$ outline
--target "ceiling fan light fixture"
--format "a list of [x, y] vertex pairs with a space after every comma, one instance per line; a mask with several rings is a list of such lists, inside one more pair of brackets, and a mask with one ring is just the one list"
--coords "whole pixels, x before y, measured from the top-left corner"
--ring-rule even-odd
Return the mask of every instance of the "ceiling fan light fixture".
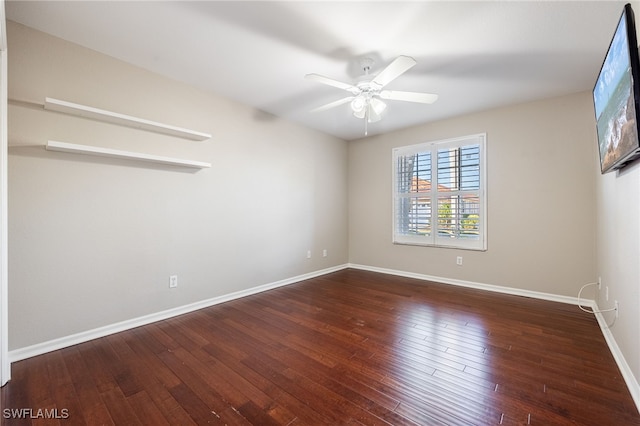
[[367, 108], [363, 108], [362, 110], [358, 111], [354, 111], [353, 114], [355, 117], [360, 118], [360, 119], [365, 118]]
[[371, 98], [370, 103], [371, 108], [376, 115], [380, 115], [385, 111], [387, 107], [386, 103], [376, 98]]
[[367, 100], [362, 94], [357, 96], [352, 100], [351, 104], [351, 108], [355, 115], [358, 116], [357, 114], [361, 113], [364, 114], [364, 112], [367, 106]]
[[375, 123], [381, 120], [382, 117], [374, 112], [372, 108], [370, 108], [369, 113], [367, 116], [367, 117], [366, 121], [370, 123]]

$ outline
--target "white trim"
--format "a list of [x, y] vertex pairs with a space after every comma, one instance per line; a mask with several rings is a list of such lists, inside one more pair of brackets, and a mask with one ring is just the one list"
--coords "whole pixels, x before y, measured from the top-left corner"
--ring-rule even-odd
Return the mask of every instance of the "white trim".
[[100, 109], [67, 101], [46, 97], [44, 103], [44, 109], [97, 120], [119, 125], [137, 128], [192, 140], [201, 141], [212, 138], [210, 134], [179, 127], [119, 113]]
[[[627, 362], [614, 337], [602, 313], [598, 312], [595, 316], [601, 329], [606, 342], [617, 364], [620, 371], [639, 412], [640, 412], [640, 386], [631, 368]], [[599, 310], [597, 304], [594, 300], [593, 305], [594, 310]]]
[[[459, 286], [506, 294], [533, 298], [569, 304], [578, 305], [578, 298], [528, 290], [514, 288], [476, 282], [461, 280], [429, 275], [409, 272], [397, 270], [350, 263], [348, 266], [350, 268], [388, 274], [427, 281]], [[582, 300], [584, 306], [585, 300]]]
[[11, 379], [11, 364], [8, 349], [9, 341], [8, 322], [8, 212], [7, 208], [8, 200], [7, 192], [8, 182], [8, 166], [7, 162], [8, 150], [8, 69], [7, 65], [8, 61], [6, 28], [5, 7], [4, 0], [0, 0], [0, 386], [4, 385]]
[[9, 358], [12, 363], [28, 358], [89, 341], [98, 338], [170, 318], [229, 301], [310, 279], [347, 268], [347, 264], [344, 264], [278, 281], [201, 301], [113, 324], [55, 339], [45, 342], [10, 351]]
[[6, 21], [5, 4], [5, 0], [0, 0], [0, 26], [1, 24], [0, 33], [0, 51], [7, 51], [8, 44], [7, 39]]
[[150, 162], [175, 166], [180, 166], [199, 169], [212, 167], [210, 163], [197, 161], [174, 158], [136, 152], [126, 151], [94, 146], [75, 144], [49, 140], [45, 146], [46, 150], [53, 151], [114, 158], [125, 159], [130, 159], [145, 162]]

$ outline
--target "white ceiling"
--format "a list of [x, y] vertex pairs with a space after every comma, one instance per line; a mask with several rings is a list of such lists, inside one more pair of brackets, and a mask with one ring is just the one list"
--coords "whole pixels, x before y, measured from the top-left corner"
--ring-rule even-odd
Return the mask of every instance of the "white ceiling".
[[355, 82], [357, 58], [371, 55], [380, 69], [399, 55], [413, 56], [418, 64], [389, 85], [387, 89], [439, 93], [439, 100], [431, 105], [391, 101], [382, 121], [369, 125], [369, 136], [418, 124], [499, 106], [583, 91], [591, 91], [625, 1], [531, 1], [414, 1], [410, 2], [352, 1], [341, 2], [209, 1], [6, 1], [7, 18], [150, 70], [255, 107], [257, 119], [288, 119], [347, 140], [364, 136], [364, 121], [351, 116], [348, 104], [323, 112], [310, 113], [313, 108], [343, 97], [349, 93], [303, 79], [305, 74], [317, 73], [342, 81]]

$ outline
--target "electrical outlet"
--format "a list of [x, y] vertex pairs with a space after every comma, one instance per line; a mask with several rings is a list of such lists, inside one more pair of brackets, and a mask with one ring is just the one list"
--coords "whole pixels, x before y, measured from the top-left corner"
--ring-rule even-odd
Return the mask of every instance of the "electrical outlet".
[[608, 286], [605, 286], [605, 300], [608, 301], [609, 299], [609, 290]]
[[307, 259], [311, 259], [312, 255], [311, 250], [308, 250], [307, 253]]
[[614, 302], [615, 314], [615, 315], [616, 320], [619, 316], [619, 304], [617, 300]]
[[456, 260], [456, 264], [459, 266], [462, 266], [463, 264], [463, 257], [461, 256], [457, 256]]
[[328, 253], [327, 249], [324, 249], [322, 253], [323, 257], [327, 257]]
[[601, 278], [602, 277], [598, 277], [597, 287], [599, 291], [600, 290], [601, 290], [602, 285]]
[[176, 275], [172, 275], [169, 279], [169, 288], [176, 288], [178, 285], [178, 276]]

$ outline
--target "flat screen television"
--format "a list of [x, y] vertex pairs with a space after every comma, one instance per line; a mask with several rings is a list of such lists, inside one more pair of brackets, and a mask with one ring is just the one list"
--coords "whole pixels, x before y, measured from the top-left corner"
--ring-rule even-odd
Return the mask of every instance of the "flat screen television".
[[634, 15], [630, 4], [626, 4], [609, 47], [593, 90], [593, 98], [596, 121], [601, 170], [602, 174], [621, 168], [636, 158], [640, 155], [639, 125], [638, 114], [640, 110], [638, 102], [640, 98], [640, 67]]

